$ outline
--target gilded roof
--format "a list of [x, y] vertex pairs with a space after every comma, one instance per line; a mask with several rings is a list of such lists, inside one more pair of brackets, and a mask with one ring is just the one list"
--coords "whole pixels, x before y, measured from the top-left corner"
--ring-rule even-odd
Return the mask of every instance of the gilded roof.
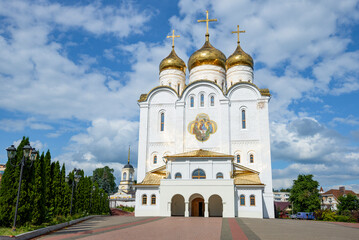
[[251, 56], [243, 51], [238, 42], [238, 45], [236, 49], [232, 55], [227, 59], [226, 64], [226, 69], [228, 69], [234, 66], [239, 65], [243, 65], [251, 67], [253, 70], [253, 60]]
[[234, 157], [233, 155], [229, 155], [221, 153], [211, 151], [200, 149], [198, 150], [196, 150], [188, 152], [171, 155], [164, 157], [167, 158], [175, 158], [173, 159], [180, 158], [185, 158], [189, 157], [198, 158], [202, 157], [217, 158], [229, 158], [233, 159]]
[[261, 183], [258, 173], [249, 172], [249, 171], [236, 170], [233, 175], [234, 179], [234, 183], [237, 185], [263, 185], [265, 184]]
[[181, 72], [185, 72], [186, 68], [185, 62], [180, 58], [177, 55], [174, 49], [173, 47], [172, 50], [170, 54], [160, 62], [159, 70], [160, 72], [167, 69], [177, 69], [183, 71]]
[[202, 47], [198, 50], [192, 54], [188, 61], [188, 67], [189, 71], [194, 67], [206, 64], [219, 66], [225, 68], [226, 58], [226, 56], [219, 50], [215, 48], [210, 44], [209, 40], [206, 40], [206, 41]]
[[143, 181], [139, 184], [137, 185], [160, 185], [160, 180], [166, 178], [168, 174], [167, 173], [165, 170], [166, 170], [166, 166], [164, 165], [147, 173]]

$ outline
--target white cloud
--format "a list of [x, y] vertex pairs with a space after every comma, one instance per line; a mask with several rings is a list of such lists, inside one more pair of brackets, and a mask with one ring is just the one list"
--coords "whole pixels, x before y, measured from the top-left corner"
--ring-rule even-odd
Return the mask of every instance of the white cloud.
[[348, 142], [344, 137], [322, 125], [314, 119], [310, 118], [303, 118], [294, 120], [287, 124], [283, 123], [271, 123], [271, 133], [272, 161], [275, 162], [280, 160], [290, 164], [283, 169], [273, 169], [273, 184], [275, 189], [291, 187], [293, 179], [297, 178], [298, 174], [313, 174], [318, 182], [324, 186], [330, 186], [339, 182], [343, 184], [347, 182], [359, 180], [359, 154], [357, 154], [358, 148], [346, 146]]
[[51, 125], [37, 121], [35, 118], [28, 118], [24, 120], [6, 119], [0, 119], [0, 129], [8, 132], [19, 131], [21, 131], [28, 127], [28, 128], [36, 130], [50, 130], [54, 128]]
[[66, 164], [67, 170], [70, 170], [75, 167], [84, 169], [87, 175], [92, 175], [92, 171], [96, 168], [107, 166], [114, 168], [117, 176], [119, 176], [122, 169], [123, 165], [127, 163], [129, 145], [131, 145], [131, 164], [135, 166], [137, 165], [137, 146], [138, 126], [138, 122], [134, 122], [123, 120], [108, 120], [101, 118], [92, 121], [91, 126], [86, 129], [86, 132], [77, 134], [72, 137], [69, 146], [67, 146], [65, 153], [55, 158]]

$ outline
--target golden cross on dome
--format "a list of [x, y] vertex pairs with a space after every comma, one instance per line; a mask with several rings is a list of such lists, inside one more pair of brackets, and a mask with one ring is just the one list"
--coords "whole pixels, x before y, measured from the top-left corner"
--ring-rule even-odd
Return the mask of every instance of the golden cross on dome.
[[237, 25], [237, 31], [233, 31], [230, 33], [234, 34], [232, 33], [237, 33], [238, 42], [237, 40], [238, 46], [240, 42], [239, 37], [240, 32], [241, 33], [245, 33], [244, 29], [243, 31], [240, 31], [239, 29], [239, 25]]
[[175, 32], [175, 30], [174, 30], [173, 29], [172, 34], [171, 36], [167, 36], [167, 38], [172, 38], [172, 48], [174, 48], [174, 38], [179, 37], [181, 36], [179, 35], [175, 35], [174, 31]]
[[206, 19], [204, 20], [198, 20], [198, 22], [206, 22], [206, 36], [205, 34], [206, 38], [206, 41], [210, 40], [209, 39], [208, 24], [208, 23], [213, 21], [217, 21], [217, 19], [209, 19], [208, 16], [208, 10], [206, 10]]

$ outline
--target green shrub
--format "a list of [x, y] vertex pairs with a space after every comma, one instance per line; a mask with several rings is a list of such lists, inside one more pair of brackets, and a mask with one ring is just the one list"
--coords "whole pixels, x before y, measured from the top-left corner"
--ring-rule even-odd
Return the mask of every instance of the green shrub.
[[335, 218], [335, 221], [340, 222], [351, 222], [351, 217], [349, 216], [339, 215], [337, 215], [333, 218]]
[[327, 211], [325, 210], [322, 215], [324, 221], [335, 221], [335, 216], [336, 216], [335, 212], [328, 210], [330, 211]]

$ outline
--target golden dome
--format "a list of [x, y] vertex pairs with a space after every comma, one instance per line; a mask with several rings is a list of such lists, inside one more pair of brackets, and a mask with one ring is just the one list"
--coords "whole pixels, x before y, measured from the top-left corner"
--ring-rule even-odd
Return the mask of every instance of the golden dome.
[[253, 70], [253, 60], [251, 56], [243, 51], [238, 42], [238, 45], [236, 49], [232, 55], [227, 59], [226, 64], [226, 69], [228, 69], [234, 66], [239, 65], [243, 65], [251, 67]]
[[225, 56], [222, 52], [212, 46], [207, 37], [207, 39], [202, 48], [193, 53], [189, 59], [188, 64], [188, 69], [190, 70], [195, 67], [198, 66], [206, 64], [219, 66], [225, 68], [226, 57]]
[[182, 71], [185, 72], [186, 68], [185, 62], [180, 58], [179, 58], [175, 52], [174, 48], [172, 48], [172, 50], [170, 54], [165, 58], [161, 61], [159, 68], [160, 72], [167, 69], [177, 69]]

